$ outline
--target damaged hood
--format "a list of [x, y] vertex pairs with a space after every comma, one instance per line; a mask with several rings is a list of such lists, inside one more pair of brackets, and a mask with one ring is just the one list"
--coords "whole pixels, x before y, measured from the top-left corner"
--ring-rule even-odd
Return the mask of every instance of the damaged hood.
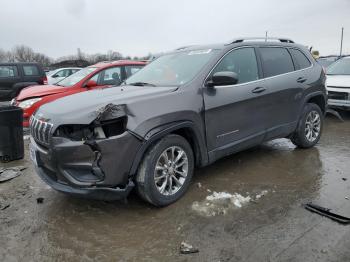
[[18, 101], [20, 101], [33, 97], [40, 97], [55, 94], [69, 91], [70, 90], [69, 87], [65, 87], [54, 85], [37, 85], [35, 86], [31, 86], [26, 88], [21, 91], [17, 98]]
[[118, 105], [125, 105], [127, 110], [128, 104], [147, 99], [147, 98], [168, 93], [175, 91], [178, 87], [161, 87], [139, 86], [120, 86], [106, 89], [98, 89], [87, 92], [84, 92], [61, 98], [50, 103], [42, 105], [35, 115], [38, 117], [46, 119], [46, 121], [50, 122], [56, 127], [62, 124], [89, 124], [96, 119], [102, 108], [109, 104]]

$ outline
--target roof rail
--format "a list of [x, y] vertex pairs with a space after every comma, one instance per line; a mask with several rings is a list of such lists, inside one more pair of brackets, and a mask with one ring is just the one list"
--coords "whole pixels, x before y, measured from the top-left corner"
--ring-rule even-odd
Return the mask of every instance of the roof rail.
[[252, 41], [261, 40], [266, 42], [269, 41], [279, 41], [285, 43], [294, 43], [294, 41], [290, 39], [286, 38], [282, 38], [268, 37], [248, 37], [246, 38], [241, 38], [235, 39], [229, 42], [228, 44], [238, 43], [246, 41]]

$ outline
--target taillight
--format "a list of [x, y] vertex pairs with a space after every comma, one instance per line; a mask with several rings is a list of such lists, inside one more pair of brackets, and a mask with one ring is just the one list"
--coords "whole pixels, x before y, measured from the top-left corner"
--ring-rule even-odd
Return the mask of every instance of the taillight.
[[43, 85], [47, 85], [48, 83], [47, 76], [45, 76], [41, 79], [43, 84]]

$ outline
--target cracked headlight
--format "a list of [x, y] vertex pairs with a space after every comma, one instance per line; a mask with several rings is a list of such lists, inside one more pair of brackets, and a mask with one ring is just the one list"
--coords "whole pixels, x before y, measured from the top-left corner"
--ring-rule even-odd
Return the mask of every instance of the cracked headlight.
[[20, 102], [18, 106], [22, 108], [22, 109], [26, 109], [30, 107], [34, 104], [42, 99], [43, 98], [32, 98], [34, 99], [30, 99]]

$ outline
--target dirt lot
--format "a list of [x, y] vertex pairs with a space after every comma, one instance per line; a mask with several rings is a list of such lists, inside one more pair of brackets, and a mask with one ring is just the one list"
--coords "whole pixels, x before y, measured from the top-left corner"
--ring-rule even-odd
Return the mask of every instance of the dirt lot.
[[[134, 194], [130, 196], [127, 203], [121, 202], [109, 203], [71, 198], [53, 190], [44, 184], [33, 171], [27, 155], [25, 160], [10, 163], [6, 166], [21, 165], [29, 166], [22, 175], [10, 181], [0, 184], [0, 206], [11, 205], [0, 212], [0, 261], [263, 261], [350, 261], [350, 226], [345, 226], [305, 210], [301, 204], [311, 201], [330, 208], [346, 216], [350, 216], [350, 176], [350, 114], [344, 114], [345, 123], [333, 117], [327, 117], [322, 139], [315, 149], [303, 150], [296, 149], [287, 139], [276, 140], [258, 147], [223, 159], [208, 167], [196, 170], [195, 178], [189, 191], [180, 201], [166, 208], [154, 208], [138, 199]], [[239, 208], [228, 199], [210, 202], [205, 198], [214, 192], [238, 193], [252, 199]], [[183, 240], [199, 249], [199, 253], [186, 255], [179, 254], [179, 246]], [[37, 197], [45, 198], [42, 204], [37, 203]]]

